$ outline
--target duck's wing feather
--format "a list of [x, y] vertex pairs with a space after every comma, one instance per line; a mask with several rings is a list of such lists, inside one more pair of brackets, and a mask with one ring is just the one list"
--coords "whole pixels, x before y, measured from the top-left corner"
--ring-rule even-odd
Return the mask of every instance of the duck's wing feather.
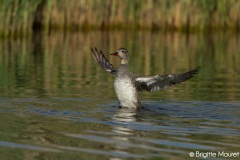
[[102, 52], [101, 49], [99, 52], [95, 46], [95, 49], [91, 48], [92, 54], [97, 63], [106, 71], [112, 74], [115, 74], [116, 73], [116, 69], [114, 68], [112, 64], [110, 64], [110, 63], [106, 58]]
[[139, 91], [143, 91], [144, 90], [151, 92], [156, 92], [160, 90], [161, 89], [172, 86], [173, 85], [180, 84], [180, 83], [185, 81], [191, 78], [196, 74], [198, 73], [201, 67], [200, 66], [190, 71], [180, 74], [173, 74], [161, 75], [142, 77], [135, 77], [136, 85]]

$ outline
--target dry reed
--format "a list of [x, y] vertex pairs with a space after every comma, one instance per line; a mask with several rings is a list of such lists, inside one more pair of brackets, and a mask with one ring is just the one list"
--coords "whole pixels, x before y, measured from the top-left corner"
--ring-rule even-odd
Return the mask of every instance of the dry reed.
[[55, 29], [66, 30], [99, 29], [139, 29], [164, 30], [197, 31], [222, 29], [239, 30], [240, 22], [240, 0], [130, 0], [75, 0], [36, 0], [32, 1], [28, 0], [16, 0], [12, 1], [6, 0], [0, 0], [0, 17], [1, 21], [0, 26], [0, 36], [10, 36], [25, 35], [39, 29], [46, 31]]

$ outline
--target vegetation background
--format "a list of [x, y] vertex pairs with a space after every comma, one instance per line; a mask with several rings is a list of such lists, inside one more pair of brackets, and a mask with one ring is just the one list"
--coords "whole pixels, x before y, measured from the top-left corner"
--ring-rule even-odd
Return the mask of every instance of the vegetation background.
[[[205, 90], [201, 96], [206, 96], [206, 100], [213, 100], [215, 95], [222, 99], [233, 100], [238, 99], [239, 95], [238, 85], [240, 68], [239, 69], [240, 57], [239, 39], [240, 19], [240, 0], [0, 0], [0, 86], [1, 94], [8, 97], [18, 95], [27, 96], [31, 95], [46, 96], [66, 93], [76, 96], [87, 96], [86, 90], [87, 86], [91, 93], [93, 85], [98, 85], [99, 93], [105, 97], [109, 93], [115, 98], [113, 87], [108, 85], [113, 83], [113, 78], [105, 74], [92, 58], [90, 48], [96, 46], [105, 53], [110, 53], [121, 47], [127, 48], [133, 57], [131, 61], [131, 71], [140, 75], [151, 75], [157, 73], [180, 73], [200, 65], [204, 68], [198, 75], [201, 79], [198, 86], [191, 87], [194, 91], [195, 97], [199, 97], [198, 88]], [[107, 57], [114, 66], [118, 66], [119, 60], [112, 57]], [[106, 94], [102, 94], [102, 88], [110, 87]], [[180, 93], [174, 97], [185, 97], [186, 93]], [[160, 92], [162, 99], [167, 94], [163, 93], [171, 90]], [[90, 98], [97, 93], [89, 94]], [[183, 90], [176, 87], [172, 89]], [[217, 85], [211, 85], [217, 81]], [[155, 93], [156, 98], [160, 96]], [[85, 91], [80, 94], [80, 90]], [[220, 87], [223, 91], [219, 92]]]
[[238, 31], [240, 27], [240, 0], [130, 0], [62, 0], [0, 0], [0, 36], [7, 36], [26, 35], [30, 34], [35, 30], [43, 30], [47, 32], [54, 29], [67, 30], [76, 31], [74, 30], [99, 29], [134, 29], [165, 30], [177, 30], [186, 32], [210, 30], [223, 30], [228, 29]]

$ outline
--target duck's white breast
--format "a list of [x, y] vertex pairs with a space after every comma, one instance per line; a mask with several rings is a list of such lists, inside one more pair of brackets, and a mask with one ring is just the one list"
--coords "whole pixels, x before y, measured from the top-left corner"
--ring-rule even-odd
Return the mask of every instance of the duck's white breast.
[[138, 99], [137, 90], [134, 84], [131, 80], [132, 79], [124, 79], [116, 78], [114, 82], [114, 86], [116, 94], [120, 102], [121, 106], [122, 106], [130, 108], [136, 108], [138, 104]]

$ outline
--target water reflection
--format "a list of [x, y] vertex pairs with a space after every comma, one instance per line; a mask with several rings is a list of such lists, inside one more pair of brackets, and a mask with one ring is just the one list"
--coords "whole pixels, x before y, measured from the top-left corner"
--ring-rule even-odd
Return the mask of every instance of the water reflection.
[[[207, 100], [235, 100], [240, 98], [239, 83], [240, 78], [239, 74], [240, 72], [239, 35], [232, 33], [223, 33], [210, 35], [198, 34], [191, 34], [187, 35], [178, 33], [140, 32], [125, 32], [121, 31], [105, 32], [96, 31], [96, 32], [82, 32], [64, 34], [59, 32], [48, 35], [44, 35], [36, 32], [32, 39], [22, 39], [0, 40], [0, 82], [1, 96], [11, 96], [36, 97], [50, 96], [91, 97], [115, 98], [112, 84], [114, 79], [106, 73], [95, 63], [90, 52], [90, 48], [95, 46], [102, 50], [106, 53], [110, 53], [120, 47], [124, 47], [128, 49], [131, 55], [130, 69], [135, 73], [140, 75], [144, 75], [168, 73], [177, 73], [186, 71], [200, 65], [202, 69], [200, 73], [196, 78], [185, 84], [167, 91], [172, 94], [165, 94], [165, 91], [153, 95], [143, 94], [145, 98], [161, 97], [163, 99], [170, 97], [164, 95], [170, 95], [172, 99], [183, 99], [186, 97], [192, 97]], [[114, 66], [118, 66], [119, 60], [114, 57], [108, 57]]]
[[[132, 122], [132, 123], [136, 122], [136, 117], [137, 111], [132, 109], [119, 109], [116, 113], [112, 118], [113, 122], [120, 124], [120, 125], [111, 126], [113, 127], [112, 132], [117, 134], [115, 135], [113, 135], [112, 138], [114, 141], [119, 142], [114, 146], [114, 150], [117, 152], [125, 153], [129, 149], [129, 145], [122, 145], [125, 144], [129, 144], [131, 143], [128, 137], [134, 135], [134, 133], [132, 129], [127, 127], [127, 124]], [[110, 158], [111, 160], [116, 159], [116, 158], [115, 156], [114, 158]], [[118, 156], [117, 159], [121, 159], [122, 158], [118, 158]], [[122, 124], [126, 124], [125, 125], [121, 125]]]

